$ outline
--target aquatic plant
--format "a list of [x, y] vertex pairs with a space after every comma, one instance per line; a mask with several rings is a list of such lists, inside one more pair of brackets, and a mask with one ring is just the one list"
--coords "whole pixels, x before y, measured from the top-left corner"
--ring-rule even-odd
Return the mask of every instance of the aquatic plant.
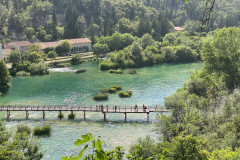
[[79, 73], [84, 73], [88, 70], [86, 69], [80, 69], [75, 72], [76, 73], [78, 74]]
[[114, 85], [110, 87], [112, 88], [116, 88], [116, 90], [121, 90], [122, 89], [120, 85]]
[[136, 74], [137, 73], [135, 69], [129, 69], [128, 74]]
[[105, 87], [101, 89], [100, 92], [103, 93], [108, 93], [109, 92], [109, 88]]
[[76, 115], [77, 114], [72, 113], [74, 114], [71, 113], [69, 114], [68, 115], [68, 119], [74, 119]]
[[131, 97], [132, 95], [132, 91], [120, 91], [119, 93], [119, 97], [124, 98]]
[[63, 113], [59, 113], [58, 116], [59, 120], [60, 119], [64, 118], [64, 114]]
[[118, 90], [115, 88], [110, 88], [109, 91], [109, 93], [114, 93]]
[[106, 94], [100, 93], [96, 95], [95, 95], [93, 99], [98, 101], [99, 100], [107, 100], [108, 99], [108, 95]]
[[35, 136], [50, 136], [52, 130], [50, 125], [45, 125], [42, 127], [38, 126], [34, 128], [33, 133]]

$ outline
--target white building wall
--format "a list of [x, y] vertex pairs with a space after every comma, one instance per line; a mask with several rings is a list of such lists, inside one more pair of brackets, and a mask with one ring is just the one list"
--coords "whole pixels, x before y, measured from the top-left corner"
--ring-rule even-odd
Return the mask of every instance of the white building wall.
[[72, 48], [71, 53], [81, 53], [88, 52], [92, 50], [91, 43], [83, 43], [79, 44], [72, 44]]
[[0, 61], [3, 57], [2, 52], [2, 44], [0, 42]]

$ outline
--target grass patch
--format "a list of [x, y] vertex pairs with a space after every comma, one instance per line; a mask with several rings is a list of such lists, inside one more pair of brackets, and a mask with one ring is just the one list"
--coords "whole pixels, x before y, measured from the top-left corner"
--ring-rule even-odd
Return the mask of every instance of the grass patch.
[[88, 70], [86, 69], [80, 69], [75, 72], [75, 73], [79, 74], [80, 73], [84, 73]]
[[107, 100], [108, 99], [108, 95], [106, 94], [98, 93], [100, 94], [95, 95], [93, 99], [97, 101], [102, 100]]
[[55, 64], [54, 67], [57, 68], [63, 68], [71, 65], [71, 63], [57, 63], [59, 64]]
[[123, 98], [127, 98], [132, 96], [132, 91], [120, 91], [119, 93], [119, 97]]
[[50, 125], [45, 125], [42, 127], [38, 126], [34, 128], [33, 133], [35, 136], [50, 136], [52, 130]]

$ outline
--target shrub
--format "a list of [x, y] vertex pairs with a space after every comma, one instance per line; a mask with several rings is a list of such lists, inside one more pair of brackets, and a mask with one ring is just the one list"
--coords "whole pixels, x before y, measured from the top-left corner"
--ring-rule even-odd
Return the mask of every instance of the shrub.
[[20, 71], [16, 73], [16, 76], [30, 76], [30, 73], [24, 71]]
[[48, 67], [48, 65], [43, 63], [37, 63], [39, 64], [34, 63], [30, 65], [31, 72], [30, 70], [31, 75], [38, 75], [39, 74], [40, 75], [45, 74], [49, 74]]
[[77, 114], [73, 114], [71, 113], [69, 114], [68, 115], [68, 119], [74, 119], [76, 115]]
[[109, 92], [109, 88], [105, 87], [103, 88], [102, 88], [100, 92], [103, 93], [108, 93]]
[[114, 72], [117, 74], [122, 74], [123, 72], [121, 68], [117, 70]]
[[109, 73], [115, 73], [117, 71], [112, 69], [107, 72]]
[[72, 66], [73, 65], [77, 65], [81, 63], [82, 63], [81, 56], [82, 58], [81, 54], [76, 54], [72, 56], [71, 61]]
[[58, 54], [54, 51], [49, 51], [47, 54], [47, 58], [56, 59], [57, 55]]
[[124, 98], [133, 96], [132, 95], [132, 91], [122, 91], [120, 92], [119, 93], [119, 97]]
[[42, 136], [47, 135], [45, 136], [50, 136], [51, 132], [51, 130], [52, 130], [50, 125], [45, 125], [42, 127], [38, 126], [34, 128], [33, 133], [35, 136]]
[[110, 88], [116, 88], [116, 90], [121, 90], [122, 89], [121, 86], [117, 85], [114, 85]]
[[59, 113], [58, 116], [59, 120], [60, 119], [64, 118], [64, 114], [63, 113]]
[[57, 65], [56, 63], [54, 67], [57, 68], [62, 68], [72, 65], [69, 63], [58, 63]]
[[31, 133], [31, 128], [26, 125], [22, 124], [18, 125], [17, 124], [17, 129], [16, 133], [24, 133], [24, 132], [30, 135]]
[[118, 90], [115, 88], [110, 88], [109, 91], [109, 93], [114, 93]]
[[105, 60], [101, 62], [100, 65], [100, 70], [104, 70], [115, 69], [117, 68], [117, 64], [113, 62], [112, 62], [109, 60]]
[[136, 70], [132, 69], [129, 69], [128, 74], [136, 74], [137, 73]]
[[87, 71], [87, 69], [80, 69], [75, 72], [77, 73], [83, 73]]
[[108, 95], [106, 94], [98, 93], [100, 94], [95, 95], [93, 99], [96, 100], [107, 100], [108, 99]]
[[109, 73], [122, 74], [123, 72], [121, 69], [115, 70], [112, 69], [108, 71]]

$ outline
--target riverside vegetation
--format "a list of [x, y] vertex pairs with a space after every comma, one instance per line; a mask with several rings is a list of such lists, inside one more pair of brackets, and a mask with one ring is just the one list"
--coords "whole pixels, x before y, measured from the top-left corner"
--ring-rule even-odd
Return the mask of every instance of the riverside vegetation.
[[[183, 159], [190, 160], [194, 159], [213, 160], [240, 159], [239, 128], [240, 121], [239, 108], [239, 103], [240, 93], [239, 89], [240, 83], [240, 77], [238, 71], [240, 65], [239, 61], [240, 55], [240, 28], [224, 28], [216, 33], [213, 38], [204, 42], [202, 49], [202, 56], [204, 63], [203, 70], [192, 73], [190, 78], [184, 85], [184, 86], [171, 96], [165, 99], [165, 106], [173, 111], [171, 115], [159, 115], [157, 119], [155, 131], [161, 135], [161, 141], [157, 142], [149, 137], [143, 139], [139, 139], [138, 142], [131, 147], [129, 153], [126, 157], [130, 160], [141, 159]], [[107, 152], [102, 149], [102, 142], [97, 140], [99, 146], [95, 153], [88, 155], [84, 159], [92, 158], [93, 159], [108, 159]], [[75, 142], [75, 145], [80, 145], [92, 140], [91, 133], [83, 136]], [[117, 152], [118, 159], [123, 159], [124, 152]], [[87, 147], [86, 145], [76, 158], [81, 158], [84, 151]], [[61, 159], [67, 160], [68, 156]]]

